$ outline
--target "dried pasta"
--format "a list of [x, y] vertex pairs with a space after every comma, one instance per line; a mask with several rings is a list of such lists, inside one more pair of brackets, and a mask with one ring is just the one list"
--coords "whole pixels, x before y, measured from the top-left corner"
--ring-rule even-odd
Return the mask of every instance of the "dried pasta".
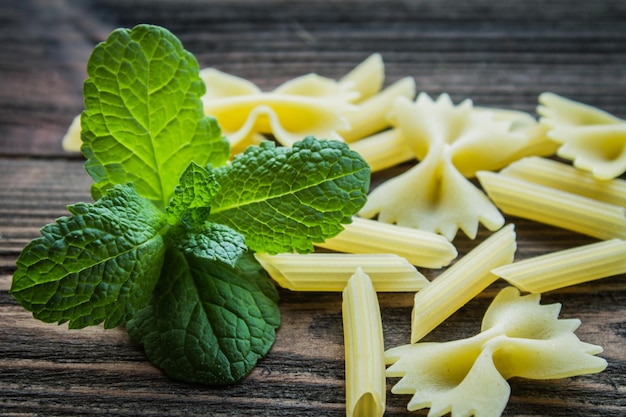
[[522, 179], [509, 176], [504, 173], [498, 174], [486, 171], [477, 173], [481, 184], [489, 196], [502, 211], [508, 214], [567, 229], [601, 239], [626, 238], [626, 217], [624, 207], [611, 204], [553, 188], [533, 183]]
[[404, 97], [412, 100], [415, 95], [415, 81], [410, 77], [406, 77], [397, 81], [379, 93], [358, 104], [358, 106], [351, 111], [347, 111], [344, 115], [348, 121], [349, 128], [341, 130], [340, 128], [339, 133], [345, 141], [350, 142], [373, 135], [389, 127], [389, 123], [387, 115], [394, 101], [399, 97]]
[[[335, 81], [313, 74], [307, 75], [288, 81], [271, 92], [263, 92], [250, 85], [249, 81], [227, 74], [212, 68], [202, 69], [200, 74], [208, 90], [202, 98], [205, 113], [216, 118], [224, 134], [229, 140], [233, 149], [242, 150], [247, 146], [256, 142], [255, 137], [261, 134], [272, 134], [283, 146], [288, 146], [308, 135], [326, 139], [342, 140], [337, 130], [349, 128], [349, 124], [342, 114], [352, 108], [351, 101], [358, 97], [358, 93], [348, 91]], [[219, 86], [217, 91], [211, 86]]]
[[[402, 97], [396, 98], [389, 114], [390, 123], [398, 133], [389, 134], [394, 140], [388, 143], [395, 151], [390, 153], [400, 161], [409, 160], [405, 149], [409, 148], [420, 163], [402, 174], [385, 182], [373, 190], [359, 215], [368, 218], [378, 217], [379, 221], [420, 229], [444, 235], [448, 240], [453, 240], [460, 228], [470, 239], [475, 237], [480, 222], [490, 230], [498, 230], [504, 223], [504, 219], [492, 202], [466, 178], [474, 176], [478, 170], [498, 170], [517, 158], [533, 153], [553, 151], [553, 147], [546, 148], [540, 144], [548, 142], [545, 133], [531, 116], [526, 113], [496, 109], [474, 108], [471, 101], [467, 100], [455, 106], [448, 95], [443, 94], [435, 101], [422, 92], [414, 102]], [[369, 149], [368, 144], [362, 145], [368, 156], [383, 147], [382, 142], [374, 142]], [[372, 157], [378, 167], [381, 162]], [[353, 148], [359, 145], [355, 141]]]
[[256, 253], [255, 257], [263, 267], [280, 286], [295, 291], [343, 291], [349, 278], [357, 268], [361, 268], [370, 278], [377, 292], [406, 291], [418, 291], [430, 282], [419, 271], [404, 258], [391, 254], [375, 254], [363, 255], [332, 253], [295, 254], [289, 253], [274, 255]]
[[385, 351], [386, 361], [389, 365], [386, 376], [402, 378], [392, 389], [392, 393], [412, 395], [407, 407], [411, 411], [430, 407], [428, 417], [438, 417], [449, 413], [453, 416], [464, 416], [499, 417], [505, 408], [510, 395], [510, 387], [506, 380], [515, 377], [546, 380], [600, 372], [606, 368], [607, 361], [595, 355], [603, 352], [601, 347], [580, 341], [574, 333], [581, 323], [578, 319], [558, 319], [561, 304], [541, 305], [539, 294], [520, 296], [518, 289], [507, 287], [500, 291], [484, 315], [480, 333], [470, 338], [441, 343], [417, 343], [392, 348]]
[[492, 273], [506, 280], [511, 284], [525, 291], [533, 293], [541, 293], [589, 281], [616, 275], [626, 272], [626, 242], [620, 239], [610, 240], [576, 247], [531, 258], [495, 268]]
[[605, 180], [599, 180], [590, 173], [576, 168], [570, 165], [545, 158], [535, 157], [528, 157], [520, 160], [504, 168], [500, 173], [508, 176], [522, 179], [537, 184], [611, 204], [626, 207], [626, 181], [621, 179]]
[[495, 233], [467, 254], [436, 278], [427, 286], [415, 295], [412, 315], [411, 338], [411, 343], [416, 343], [432, 330], [498, 278], [491, 271], [497, 267], [513, 262], [516, 245], [514, 228], [511, 223]]
[[343, 301], [342, 308], [345, 352], [346, 388], [346, 416], [383, 416], [385, 409], [386, 389], [384, 349], [381, 315], [376, 293], [368, 276], [361, 269], [357, 269], [343, 292]]
[[360, 254], [391, 253], [407, 259], [412, 265], [429, 268], [439, 268], [447, 265], [459, 255], [456, 249], [445, 237], [433, 233], [402, 227], [373, 220], [354, 217], [352, 223], [344, 225], [344, 230], [336, 236], [321, 243], [315, 243], [319, 247], [340, 252]]
[[406, 143], [399, 129], [394, 128], [382, 132], [359, 140], [351, 143], [350, 148], [362, 156], [370, 166], [371, 172], [377, 172], [415, 159], [415, 155]]
[[62, 140], [62, 146], [65, 152], [79, 152], [82, 145], [81, 132], [81, 116], [77, 114], [73, 119], [69, 127]]
[[504, 218], [487, 196], [460, 173], [451, 162], [449, 154], [444, 156], [446, 149], [444, 145], [439, 144], [430, 150], [425, 159], [407, 171], [387, 181], [373, 190], [368, 196], [368, 200], [359, 212], [360, 217], [371, 218], [378, 215], [378, 221], [421, 230], [427, 232], [440, 234], [450, 241], [454, 239], [459, 229], [472, 239], [476, 237], [480, 222], [493, 232], [504, 225]]
[[540, 122], [549, 127], [549, 137], [560, 144], [557, 153], [560, 157], [573, 161], [575, 167], [591, 172], [597, 179], [613, 179], [626, 172], [626, 120], [618, 118], [600, 109], [562, 97], [552, 93], [544, 93], [539, 96], [539, 104], [537, 111], [541, 117]]

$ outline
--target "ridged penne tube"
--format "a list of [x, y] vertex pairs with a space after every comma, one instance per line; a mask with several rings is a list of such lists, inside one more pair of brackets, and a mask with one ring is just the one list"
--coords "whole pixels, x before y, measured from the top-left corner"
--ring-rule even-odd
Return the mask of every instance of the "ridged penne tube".
[[371, 172], [376, 172], [415, 159], [415, 155], [405, 141], [400, 130], [394, 128], [382, 132], [350, 143], [350, 148], [362, 156], [370, 166]]
[[350, 125], [349, 129], [338, 131], [343, 139], [347, 142], [355, 141], [381, 131], [389, 127], [389, 122], [387, 118], [387, 113], [391, 110], [391, 106], [394, 100], [399, 97], [405, 97], [412, 100], [415, 95], [415, 81], [410, 77], [406, 77], [397, 81], [377, 94], [358, 104], [358, 106], [354, 111], [350, 111], [343, 114]]
[[626, 272], [626, 242], [620, 239], [610, 240], [576, 247], [535, 257], [495, 268], [492, 272], [522, 290], [533, 293], [541, 293], [577, 284], [620, 274]]
[[346, 286], [348, 280], [357, 268], [361, 268], [370, 277], [376, 290], [380, 292], [405, 292], [418, 291], [430, 282], [419, 271], [404, 258], [391, 254], [375, 254], [363, 255], [332, 253], [293, 254], [289, 253], [274, 255], [256, 253], [255, 256], [261, 265], [280, 286], [295, 291], [342, 291]]
[[606, 203], [600, 201], [537, 184], [525, 180], [491, 172], [483, 171], [476, 174], [481, 184], [489, 196], [500, 209], [507, 214], [524, 218], [574, 231], [601, 239], [626, 238], [626, 217], [624, 207]]
[[416, 229], [380, 222], [373, 220], [354, 217], [352, 223], [344, 225], [344, 230], [338, 235], [334, 237], [316, 245], [320, 247], [340, 252], [360, 254], [387, 253], [392, 253], [407, 259], [413, 265], [428, 268], [440, 268], [447, 265], [459, 255], [453, 244], [441, 235]]
[[384, 349], [381, 315], [376, 293], [368, 276], [361, 269], [357, 269], [343, 292], [343, 300], [342, 309], [344, 333], [346, 388], [346, 416], [383, 416], [385, 408], [386, 388]]
[[432, 330], [492, 283], [499, 278], [490, 271], [500, 266], [508, 264], [513, 261], [516, 248], [516, 237], [513, 226], [511, 223], [495, 233], [467, 254], [436, 278], [427, 286], [415, 295], [412, 315], [411, 336], [411, 343], [416, 343]]
[[576, 168], [570, 165], [545, 158], [535, 157], [529, 157], [520, 160], [503, 169], [500, 173], [508, 176], [523, 179], [538, 184], [583, 196], [608, 203], [626, 207], [626, 181], [621, 179], [605, 180], [599, 180], [590, 173]]

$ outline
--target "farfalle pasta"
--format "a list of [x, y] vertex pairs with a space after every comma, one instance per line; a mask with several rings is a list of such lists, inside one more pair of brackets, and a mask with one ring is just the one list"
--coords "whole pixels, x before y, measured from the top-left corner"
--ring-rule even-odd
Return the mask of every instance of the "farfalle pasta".
[[[467, 179], [472, 177], [480, 170], [496, 170], [524, 155], [535, 152], [552, 153], [554, 148], [541, 145], [547, 141], [543, 132], [528, 114], [518, 112], [473, 107], [472, 101], [467, 100], [455, 106], [448, 95], [443, 94], [435, 101], [422, 92], [415, 102], [402, 98], [396, 98], [389, 116], [392, 126], [400, 132], [405, 144], [421, 162], [406, 172], [382, 184], [371, 193], [366, 204], [359, 213], [362, 217], [371, 218], [378, 216], [378, 220], [439, 233], [452, 240], [460, 227], [471, 239], [476, 236], [479, 223], [483, 224], [490, 230], [498, 230], [504, 223], [504, 218], [486, 196]], [[395, 137], [397, 143], [402, 141]]]
[[389, 349], [385, 352], [386, 361], [389, 365], [386, 373], [388, 377], [402, 377], [392, 389], [392, 393], [412, 395], [407, 407], [411, 411], [430, 407], [428, 417], [438, 417], [449, 413], [453, 416], [499, 417], [502, 413], [510, 397], [510, 387], [506, 380], [513, 377], [536, 379], [553, 379], [600, 372], [606, 368], [607, 362], [596, 355], [602, 352], [602, 347], [580, 341], [574, 333], [581, 323], [578, 319], [558, 319], [561, 304], [541, 305], [539, 294], [521, 296], [518, 290], [513, 287], [507, 287], [498, 294], [484, 316], [480, 333], [467, 339], [440, 343], [430, 342], [410, 344]]
[[263, 92], [247, 80], [223, 73], [215, 69], [203, 69], [200, 74], [208, 87], [206, 94], [202, 97], [206, 114], [216, 117], [226, 136], [236, 152], [271, 134], [281, 145], [287, 146], [307, 135], [312, 135], [320, 138], [351, 141], [373, 134], [388, 127], [386, 115], [394, 99], [401, 96], [413, 97], [415, 93], [414, 80], [409, 77], [400, 80], [380, 92], [384, 79], [384, 64], [379, 54], [374, 54], [338, 81], [314, 74], [308, 74], [288, 81], [270, 92]]
[[539, 97], [537, 112], [541, 117], [540, 122], [548, 127], [548, 136], [560, 144], [557, 153], [560, 157], [573, 161], [574, 166], [583, 170], [591, 172], [596, 178], [605, 180], [615, 178], [626, 172], [626, 120], [614, 116], [598, 108], [571, 100], [552, 93], [543, 93]]

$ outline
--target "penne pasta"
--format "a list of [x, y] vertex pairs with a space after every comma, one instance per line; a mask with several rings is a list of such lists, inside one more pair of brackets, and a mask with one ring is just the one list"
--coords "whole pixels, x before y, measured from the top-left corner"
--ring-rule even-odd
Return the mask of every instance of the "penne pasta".
[[399, 97], [404, 97], [409, 99], [413, 99], [415, 95], [415, 81], [410, 77], [406, 77], [397, 81], [377, 94], [358, 104], [357, 108], [352, 111], [348, 111], [343, 114], [347, 120], [350, 127], [344, 130], [339, 130], [339, 133], [346, 142], [351, 142], [371, 135], [386, 129], [390, 126], [387, 115], [391, 108], [393, 102]]
[[342, 308], [344, 335], [346, 382], [346, 416], [382, 416], [385, 410], [386, 388], [384, 345], [380, 310], [376, 293], [368, 276], [359, 268], [350, 279], [347, 286], [343, 292], [343, 301]]
[[380, 292], [418, 291], [430, 282], [404, 258], [391, 254], [375, 254], [363, 255], [332, 253], [295, 254], [289, 253], [274, 255], [256, 253], [255, 256], [261, 265], [280, 286], [295, 291], [343, 291], [349, 279], [357, 268], [361, 268], [371, 279], [376, 290]]
[[601, 239], [626, 238], [626, 217], [624, 207], [615, 205], [537, 184], [521, 179], [485, 171], [477, 173], [481, 184], [489, 196], [500, 209], [505, 213], [581, 233]]
[[514, 226], [511, 224], [496, 232], [436, 278], [427, 286], [415, 295], [412, 315], [411, 338], [411, 343], [416, 343], [437, 326], [461, 307], [495, 281], [498, 277], [491, 272], [495, 268], [512, 262], [516, 248]]
[[338, 235], [321, 243], [315, 244], [319, 247], [340, 252], [360, 254], [387, 253], [392, 253], [407, 259], [413, 265], [428, 268], [438, 268], [448, 265], [458, 254], [454, 245], [443, 236], [433, 233], [362, 218], [354, 217], [352, 223], [344, 225], [345, 229]]
[[350, 143], [350, 147], [364, 158], [370, 166], [371, 171], [375, 172], [401, 164], [415, 159], [415, 155], [406, 143], [399, 129], [390, 129], [385, 131], [354, 142]]
[[595, 243], [543, 255], [495, 268], [492, 273], [504, 279], [521, 290], [533, 293], [541, 293], [585, 282], [616, 275], [626, 272], [626, 242], [620, 239], [611, 240]]
[[621, 179], [605, 180], [599, 180], [590, 173], [576, 168], [570, 165], [545, 158], [535, 157], [529, 157], [513, 163], [499, 173], [508, 176], [523, 179], [538, 184], [612, 204], [626, 207], [626, 181]]

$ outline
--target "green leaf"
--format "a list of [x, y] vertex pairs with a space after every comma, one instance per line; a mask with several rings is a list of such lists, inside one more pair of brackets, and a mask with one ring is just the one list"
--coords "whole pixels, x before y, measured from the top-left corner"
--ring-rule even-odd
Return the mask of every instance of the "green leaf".
[[277, 147], [272, 142], [263, 142], [259, 147], [249, 147], [245, 152], [234, 159], [231, 164], [216, 169], [216, 177], [220, 185], [220, 190], [212, 199], [210, 221], [227, 225], [246, 236], [246, 245], [254, 251], [274, 253], [297, 251], [308, 252], [313, 251], [313, 244], [334, 236], [343, 230], [342, 223], [350, 223], [352, 216], [365, 204], [370, 178], [370, 169], [366, 162], [344, 143], [337, 141], [317, 140], [311, 136], [297, 142], [291, 148]]
[[34, 317], [45, 322], [69, 322], [69, 328], [79, 328], [104, 322], [106, 328], [115, 327], [125, 322], [147, 303], [158, 280], [165, 251], [161, 228], [165, 226], [164, 216], [152, 203], [138, 196], [131, 186], [116, 186], [94, 204], [80, 203], [67, 207], [72, 216], [59, 218], [55, 223], [45, 226], [41, 231], [43, 236], [32, 241], [25, 247], [17, 261], [17, 269], [13, 277], [11, 293], [25, 308], [33, 312]]
[[227, 226], [219, 224], [206, 222], [203, 228], [199, 229], [187, 230], [183, 233], [175, 238], [177, 248], [186, 253], [213, 261], [220, 261], [232, 267], [236, 266], [238, 261], [247, 250], [244, 237], [240, 234]]
[[112, 32], [107, 41], [98, 45], [90, 57], [87, 68], [88, 78], [84, 84], [85, 109], [81, 118], [83, 144], [82, 151], [87, 159], [85, 168], [96, 182], [91, 190], [95, 198], [112, 185], [132, 183], [140, 196], [150, 199], [160, 207], [167, 205], [180, 176], [192, 160], [201, 165], [211, 164], [217, 166], [224, 164], [229, 156], [229, 145], [215, 120], [204, 116], [201, 97], [205, 92], [205, 86], [199, 76], [198, 64], [192, 54], [184, 50], [179, 40], [164, 28], [148, 25], [138, 25], [131, 30], [119, 29]]
[[219, 385], [237, 382], [250, 372], [258, 360], [266, 354], [274, 343], [275, 331], [280, 322], [280, 313], [277, 306], [278, 296], [275, 288], [270, 282], [265, 272], [255, 260], [251, 253], [244, 255], [234, 269], [222, 263], [209, 261], [172, 250], [167, 252], [162, 274], [150, 304], [127, 324], [127, 329], [132, 339], [143, 345], [149, 360], [171, 377], [182, 381]]
[[171, 220], [175, 222], [179, 221], [187, 213], [192, 213], [200, 222], [204, 222], [204, 218], [208, 217], [209, 210], [212, 198], [219, 189], [219, 184], [216, 180], [214, 174], [194, 162], [192, 162], [181, 176], [180, 183], [175, 189], [174, 194], [166, 211]]

